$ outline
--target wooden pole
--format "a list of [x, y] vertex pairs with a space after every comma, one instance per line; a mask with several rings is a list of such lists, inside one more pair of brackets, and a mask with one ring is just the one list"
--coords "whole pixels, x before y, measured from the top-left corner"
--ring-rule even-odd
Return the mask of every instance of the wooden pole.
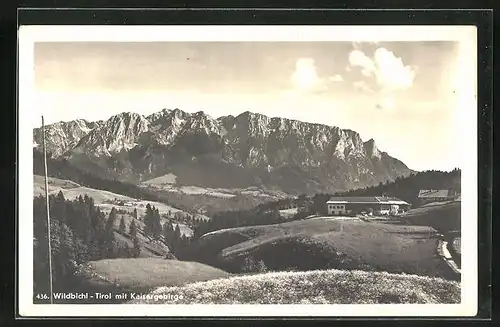
[[45, 136], [45, 132], [44, 119], [42, 114], [42, 141], [44, 161], [45, 186], [46, 205], [47, 219], [47, 226], [48, 248], [49, 274], [49, 283], [50, 299], [50, 303], [53, 304], [53, 288], [52, 265], [51, 241], [51, 226], [49, 204], [48, 178], [47, 168], [46, 151]]

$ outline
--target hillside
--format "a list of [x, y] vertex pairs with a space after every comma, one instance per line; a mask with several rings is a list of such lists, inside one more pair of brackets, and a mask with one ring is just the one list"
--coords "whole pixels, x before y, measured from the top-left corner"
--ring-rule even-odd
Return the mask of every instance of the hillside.
[[[47, 168], [48, 176], [53, 178], [72, 181], [82, 186], [113, 192], [135, 198], [159, 202], [168, 203], [167, 199], [157, 192], [153, 192], [133, 184], [119, 181], [115, 179], [107, 179], [95, 174], [87, 172], [73, 165], [63, 158], [57, 159], [47, 158]], [[44, 175], [44, 163], [43, 154], [39, 151], [35, 149], [33, 151], [33, 175]]]
[[[108, 191], [130, 197], [150, 201], [166, 203], [187, 212], [204, 214], [227, 210], [244, 209], [249, 209], [259, 204], [286, 197], [288, 195], [278, 192], [264, 191], [258, 188], [253, 187], [245, 189], [207, 189], [196, 187], [188, 187], [172, 185], [166, 187], [162, 184], [163, 178], [156, 180], [146, 181], [138, 185], [121, 181], [107, 175], [90, 173], [77, 167], [64, 158], [47, 158], [48, 173], [49, 177], [76, 182], [81, 186]], [[44, 175], [43, 154], [34, 148], [33, 155], [34, 162], [33, 171], [34, 175]], [[38, 192], [44, 192], [42, 187]]]
[[[51, 157], [68, 160], [72, 165], [99, 177], [137, 184], [148, 181], [158, 183], [213, 189], [233, 189], [244, 190], [250, 187], [257, 187], [264, 192], [275, 191], [297, 195], [302, 193], [331, 192], [372, 185], [387, 181], [391, 181], [400, 176], [407, 176], [411, 171], [405, 164], [385, 152], [378, 149], [373, 139], [364, 142], [358, 133], [351, 130], [246, 112], [236, 116], [226, 116], [215, 119], [201, 111], [193, 114], [178, 110], [165, 110], [146, 116], [128, 112], [115, 115], [104, 121], [91, 123], [81, 120], [47, 125], [48, 149]], [[33, 133], [35, 149], [40, 149], [41, 139], [40, 129], [35, 129]]]
[[461, 263], [461, 201], [450, 201], [448, 202], [430, 203], [415, 209], [410, 210], [400, 217], [401, 220], [414, 225], [431, 226], [443, 234], [443, 239], [449, 244], [448, 249], [455, 263], [460, 267]]
[[[175, 260], [168, 260], [160, 258], [129, 258], [121, 259], [108, 259], [86, 262], [80, 266], [72, 279], [73, 284], [66, 292], [71, 291], [76, 292], [80, 291], [87, 292], [111, 292], [114, 294], [124, 292], [135, 292], [139, 293], [148, 292], [162, 286], [181, 286], [191, 283], [230, 277], [230, 274], [215, 268], [194, 262], [187, 262]], [[100, 301], [95, 299], [88, 299], [86, 303], [104, 303], [108, 304], [124, 302], [128, 299], [114, 301], [104, 300]]]
[[[145, 214], [147, 204], [153, 205], [159, 210], [161, 214], [172, 218], [177, 215], [177, 217], [184, 217], [188, 216], [202, 220], [207, 220], [211, 218], [201, 214], [196, 214], [192, 215], [189, 213], [165, 204], [161, 202], [141, 200], [120, 194], [98, 189], [81, 186], [77, 183], [65, 180], [49, 177], [49, 194], [55, 195], [61, 191], [67, 200], [73, 200], [81, 196], [87, 195], [93, 198], [96, 204], [101, 208], [103, 212], [109, 212], [113, 207], [124, 213], [128, 213], [129, 217], [136, 209], [139, 217]], [[34, 196], [45, 195], [45, 186], [43, 176], [34, 175]], [[192, 229], [191, 231], [187, 233], [192, 233]]]
[[401, 219], [415, 225], [420, 225], [431, 226], [437, 230], [444, 234], [451, 231], [456, 231], [460, 232], [461, 228], [461, 201], [451, 201], [449, 202], [432, 203], [410, 210], [401, 216]]
[[230, 271], [239, 272], [246, 270], [249, 261], [259, 263], [269, 270], [308, 270], [329, 268], [334, 269], [360, 269], [424, 275], [452, 279], [457, 277], [437, 255], [438, 236], [436, 231], [430, 227], [378, 222], [368, 222], [353, 218], [318, 217], [272, 225], [232, 228], [215, 231], [204, 235], [183, 252], [179, 252], [179, 259], [194, 260]]
[[[138, 232], [137, 234], [140, 246], [140, 252], [139, 257], [164, 257], [173, 251], [163, 242], [155, 241], [144, 235], [144, 229], [145, 225], [143, 219], [148, 204], [156, 207], [162, 215], [160, 221], [162, 225], [168, 221], [172, 222], [174, 229], [178, 224], [181, 235], [189, 237], [193, 236], [193, 229], [186, 223], [193, 223], [192, 218], [188, 219], [191, 215], [180, 210], [158, 202], [140, 200], [107, 191], [90, 188], [81, 186], [75, 182], [49, 177], [49, 195], [56, 196], [60, 191], [66, 200], [71, 201], [78, 199], [81, 196], [88, 196], [92, 198], [95, 205], [107, 216], [114, 207], [117, 211], [117, 218], [114, 223], [114, 231], [115, 238], [119, 245], [133, 248], [133, 241], [127, 233], [118, 233], [121, 220], [123, 219], [127, 232], [132, 222], [137, 226]], [[34, 175], [34, 196], [44, 195], [44, 179], [42, 176]], [[194, 219], [210, 219], [203, 215], [195, 214]], [[137, 219], [134, 218], [134, 210], [137, 210]]]
[[327, 209], [326, 202], [333, 196], [379, 196], [384, 194], [394, 196], [410, 203], [414, 209], [420, 205], [418, 194], [421, 189], [451, 189], [460, 193], [461, 187], [461, 170], [456, 169], [450, 172], [432, 171], [419, 172], [403, 178], [398, 178], [394, 181], [367, 188], [356, 189], [346, 192], [340, 192], [335, 194], [319, 193], [312, 196], [301, 195], [297, 197], [292, 197], [261, 203], [250, 209], [233, 210], [216, 212], [211, 215], [212, 219], [197, 226], [194, 233], [195, 236], [200, 236], [206, 233], [217, 230], [245, 226], [250, 226], [281, 223], [287, 220], [299, 220], [311, 215], [327, 215]]
[[174, 260], [169, 260], [157, 258], [128, 258], [126, 259], [111, 259], [88, 262], [81, 267], [78, 274], [89, 279], [89, 282], [105, 282], [116, 286], [123, 289], [138, 292], [145, 292], [161, 286], [178, 286], [199, 281], [204, 281], [217, 278], [228, 277], [230, 274], [215, 268], [195, 262], [190, 262]]
[[246, 276], [240, 276], [190, 284], [179, 287], [161, 287], [148, 294], [149, 298], [134, 300], [129, 303], [135, 304], [390, 304], [427, 304], [460, 303], [460, 287], [458, 283], [437, 278], [433, 278], [411, 275], [402, 275], [374, 272], [335, 270], [292, 272], [277, 272]]

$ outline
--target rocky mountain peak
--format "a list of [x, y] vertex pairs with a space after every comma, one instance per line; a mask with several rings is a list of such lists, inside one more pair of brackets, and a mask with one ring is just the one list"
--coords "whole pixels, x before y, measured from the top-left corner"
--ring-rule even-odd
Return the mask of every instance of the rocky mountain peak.
[[[45, 126], [46, 143], [47, 151], [51, 157], [56, 157], [61, 156], [71, 149], [85, 136], [93, 129], [99, 126], [100, 122], [89, 122], [83, 119], [77, 119], [72, 121], [66, 122], [61, 121], [51, 124]], [[37, 128], [33, 130], [34, 147], [40, 149], [42, 145], [42, 128]]]
[[144, 117], [136, 113], [128, 112], [124, 112], [111, 117], [101, 125], [91, 130], [85, 137], [81, 138], [74, 150], [77, 153], [84, 153], [97, 156], [102, 155], [110, 156], [114, 153], [129, 150], [136, 146], [140, 135], [148, 130], [149, 126], [149, 121]]
[[[210, 187], [221, 187], [218, 181], [226, 179], [225, 171], [232, 168], [244, 177], [231, 177], [252, 186], [256, 183], [265, 183], [266, 187], [282, 189], [293, 188], [329, 191], [349, 187], [370, 185], [409, 173], [409, 169], [403, 163], [379, 151], [373, 139], [363, 142], [359, 134], [353, 130], [277, 117], [272, 117], [247, 111], [235, 116], [229, 115], [215, 119], [203, 112], [188, 113], [178, 109], [164, 109], [145, 117], [135, 113], [128, 112], [115, 115], [105, 121], [90, 123], [83, 120], [53, 124], [48, 143], [55, 156], [65, 156], [71, 160], [77, 158], [87, 160], [86, 166], [100, 166], [107, 172], [116, 170], [116, 176], [135, 174], [132, 179], [152, 178], [169, 172], [170, 167], [179, 167], [182, 171], [172, 172], [177, 175], [182, 173], [194, 180], [207, 178], [206, 174], [223, 174], [211, 181]], [[193, 158], [206, 158], [214, 171], [208, 172], [209, 167], [186, 168], [196, 164]], [[34, 142], [41, 145], [40, 129], [34, 129]], [[107, 162], [119, 162], [124, 167], [110, 166]], [[229, 179], [224, 187], [235, 187]], [[119, 159], [117, 160], [102, 160], [102, 156]], [[186, 171], [189, 169], [200, 169], [206, 172]]]
[[372, 138], [370, 139], [364, 143], [364, 147], [369, 158], [375, 158], [380, 159], [382, 154], [380, 150], [377, 147], [374, 139]]

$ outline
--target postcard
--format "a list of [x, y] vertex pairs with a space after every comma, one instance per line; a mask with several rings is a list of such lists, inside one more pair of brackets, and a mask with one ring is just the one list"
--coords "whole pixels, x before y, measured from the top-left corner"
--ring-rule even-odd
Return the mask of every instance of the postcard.
[[20, 26], [19, 31], [19, 271], [19, 312], [23, 317], [132, 316], [193, 317], [247, 316], [324, 317], [402, 316], [475, 316], [477, 309], [477, 30], [472, 26], [53, 26]]

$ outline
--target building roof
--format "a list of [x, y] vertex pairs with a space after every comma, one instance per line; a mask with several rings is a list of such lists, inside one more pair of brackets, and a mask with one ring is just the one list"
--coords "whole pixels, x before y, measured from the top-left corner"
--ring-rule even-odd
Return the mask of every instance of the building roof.
[[370, 197], [333, 197], [326, 203], [354, 203], [361, 204], [359, 203], [372, 204], [394, 204], [394, 205], [398, 204], [403, 205], [408, 203], [397, 198], [393, 197], [382, 197], [372, 196]]
[[452, 190], [448, 190], [444, 189], [446, 190], [420, 190], [418, 196], [418, 198], [448, 198], [456, 196]]

